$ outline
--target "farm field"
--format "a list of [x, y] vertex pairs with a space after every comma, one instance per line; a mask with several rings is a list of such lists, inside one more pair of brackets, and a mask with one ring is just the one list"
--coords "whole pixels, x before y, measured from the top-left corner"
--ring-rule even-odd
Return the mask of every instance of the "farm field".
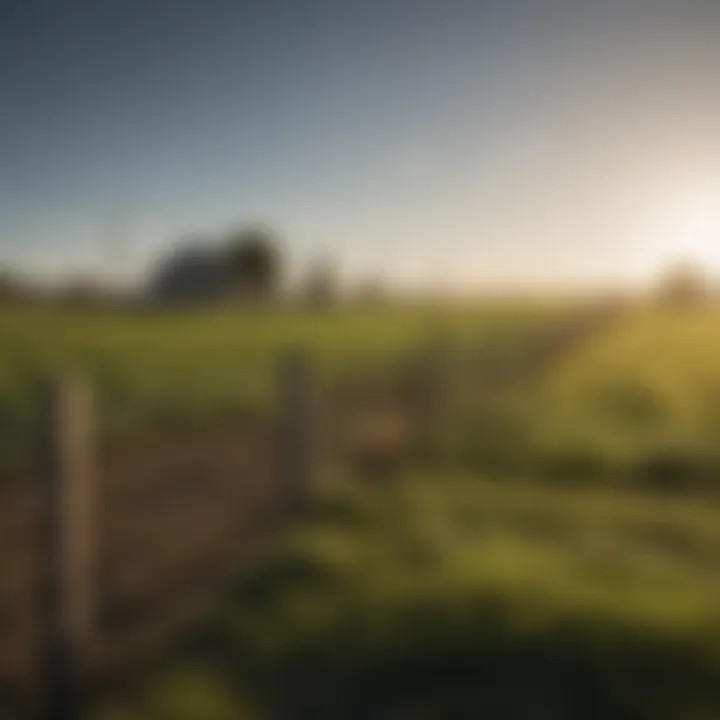
[[[642, 306], [627, 307], [602, 327], [550, 356], [538, 373], [533, 362], [519, 365], [520, 373], [495, 396], [492, 383], [468, 383], [454, 421], [438, 429], [427, 462], [435, 462], [442, 473], [448, 467], [509, 476], [535, 477], [556, 482], [597, 483], [643, 486], [659, 489], [718, 491], [720, 475], [720, 309], [712, 306], [676, 309]], [[509, 366], [533, 351], [533, 344], [500, 347], [500, 366]], [[492, 344], [486, 345], [484, 354], [493, 356]]]
[[[14, 460], [32, 455], [37, 387], [44, 376], [61, 366], [81, 370], [93, 381], [98, 401], [92, 463], [97, 469], [93, 490], [93, 539], [97, 546], [99, 622], [103, 639], [95, 663], [106, 674], [126, 665], [145, 647], [158, 647], [172, 633], [198, 619], [211, 598], [252, 553], [283, 500], [277, 480], [278, 360], [286, 347], [297, 344], [311, 353], [319, 375], [319, 397], [333, 412], [323, 428], [336, 439], [324, 444], [347, 468], [358, 454], [343, 438], [358, 399], [334, 401], [335, 380], [345, 380], [359, 395], [366, 423], [373, 427], [379, 415], [374, 391], [367, 396], [365, 382], [380, 390], [380, 418], [387, 412], [386, 381], [404, 373], [408, 357], [422, 356], [440, 338], [449, 339], [469, 371], [487, 353], [516, 357], [531, 338], [544, 335], [569, 314], [564, 306], [500, 303], [494, 306], [459, 308], [382, 308], [314, 312], [275, 308], [248, 310], [136, 314], [102, 311], [17, 311], [3, 315], [6, 371], [2, 460], [7, 463], [0, 503], [0, 629], [5, 640], [0, 650], [0, 678], [12, 687], [28, 681], [37, 670], [37, 634], [42, 610], [37, 601], [42, 583], [44, 495], [36, 473], [39, 464]], [[390, 415], [409, 414], [401, 402]]]
[[96, 387], [99, 420], [104, 434], [135, 433], [197, 423], [214, 418], [232, 416], [249, 409], [266, 408], [272, 403], [278, 357], [288, 347], [301, 346], [311, 353], [322, 376], [332, 378], [386, 372], [407, 353], [440, 332], [472, 347], [481, 345], [485, 336], [495, 333], [507, 341], [568, 311], [560, 303], [500, 302], [457, 308], [343, 308], [315, 311], [286, 308], [224, 309], [167, 312], [5, 308], [0, 313], [0, 462], [16, 455], [28, 445], [37, 407], [36, 387], [46, 376], [64, 368], [87, 374]]
[[[394, 308], [313, 312], [279, 309], [152, 316], [62, 315], [53, 326], [51, 313], [33, 315], [30, 323], [10, 314], [2, 322], [9, 349], [6, 378], [24, 379], [4, 407], [13, 424], [33, 382], [60, 359], [94, 375], [108, 433], [137, 430], [182, 427], [249, 409], [272, 411], [276, 361], [290, 343], [310, 350], [323, 380], [402, 376], [406, 356], [440, 335], [453, 338], [461, 381], [447, 414], [426, 423], [420, 445], [381, 472], [347, 463], [314, 489], [311, 503], [235, 582], [205, 619], [182, 625], [174, 643], [133, 672], [120, 695], [110, 693], [94, 712], [97, 720], [231, 718], [539, 718], [705, 719], [720, 716], [720, 503], [719, 310], [708, 306], [683, 309], [628, 307], [574, 342], [572, 318], [586, 318], [583, 308], [519, 303], [457, 309]], [[186, 473], [175, 454], [162, 482], [171, 500], [173, 472], [185, 478], [188, 501], [174, 496], [175, 510], [162, 521], [190, 528], [204, 491], [207, 528], [226, 524], [217, 538], [233, 537], [234, 514], [228, 504], [238, 462], [220, 459], [226, 442], [212, 436], [219, 480], [202, 479], [203, 463]], [[143, 512], [142, 480], [136, 480], [136, 504], [149, 538], [160, 503]], [[71, 333], [51, 335], [53, 352], [41, 353], [41, 340], [51, 326]], [[112, 491], [121, 496], [122, 468], [114, 468]], [[132, 558], [118, 548], [124, 573], [132, 569]], [[148, 561], [146, 570], [160, 580], [163, 574]], [[172, 545], [157, 538], [159, 557]], [[264, 464], [256, 478], [270, 477]], [[23, 352], [36, 363], [22, 364]]]
[[644, 309], [628, 313], [624, 319], [585, 344], [569, 357], [562, 358], [529, 400], [531, 407], [528, 423], [535, 429], [536, 443], [546, 452], [575, 457], [591, 473], [599, 470], [620, 476], [630, 467], [644, 466], [645, 473], [666, 484], [690, 481], [706, 483], [720, 476], [720, 310], [716, 306], [690, 309]]
[[[447, 717], [648, 718], [712, 718], [720, 711], [720, 581], [720, 504], [709, 496], [683, 493], [701, 468], [710, 482], [718, 482], [713, 457], [720, 343], [716, 340], [718, 310], [635, 310], [557, 361], [536, 382], [488, 407], [472, 402], [449, 430], [455, 442], [440, 442], [430, 460], [435, 472], [397, 477], [387, 487], [372, 490], [352, 482], [320, 495], [303, 522], [270, 551], [253, 575], [239, 580], [232, 596], [168, 666], [145, 683], [130, 702], [106, 711], [125, 717], [203, 716], [210, 708], [216, 717], [324, 717], [443, 718]], [[634, 490], [628, 468], [659, 461], [664, 475]], [[489, 449], [527, 457], [498, 476], [481, 473], [496, 458]], [[546, 462], [549, 447], [554, 460], [567, 458], [562, 478], [531, 463]], [[674, 493], [664, 493], [657, 480], [672, 481]], [[476, 471], [457, 474], [463, 463]]]
[[146, 675], [132, 699], [98, 710], [98, 718], [232, 717], [355, 718], [468, 718], [480, 715], [508, 718], [711, 718], [720, 710], [720, 527], [717, 503], [598, 488], [551, 488], [525, 483], [500, 484], [472, 476], [408, 477], [389, 488], [371, 490], [352, 485], [319, 495], [306, 518], [269, 551], [254, 573], [238, 582], [226, 603], [163, 669]]

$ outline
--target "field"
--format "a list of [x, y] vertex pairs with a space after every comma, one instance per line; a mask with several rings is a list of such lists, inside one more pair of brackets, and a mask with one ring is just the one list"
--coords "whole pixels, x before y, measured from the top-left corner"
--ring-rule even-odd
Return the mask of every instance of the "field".
[[131, 701], [105, 709], [100, 718], [218, 717], [369, 718], [468, 718], [480, 716], [511, 718], [715, 718], [720, 701], [720, 584], [716, 571], [720, 557], [718, 504], [591, 488], [561, 489], [518, 483], [500, 485], [474, 477], [423, 478], [408, 475], [391, 488], [372, 491], [352, 486], [319, 496], [307, 519], [270, 550], [256, 571], [239, 582], [220, 611], [179, 652], [172, 666], [142, 683]]
[[[97, 387], [107, 434], [144, 433], [236, 416], [246, 409], [272, 410], [276, 365], [283, 348], [299, 344], [311, 350], [324, 381], [403, 377], [409, 357], [438, 337], [450, 338], [458, 374], [443, 413], [423, 419], [421, 442], [381, 473], [349, 463], [318, 476], [309, 507], [238, 578], [204, 621], [190, 624], [162, 654], [154, 653], [95, 709], [101, 720], [227, 718], [553, 718], [702, 719], [720, 716], [720, 499], [720, 353], [718, 309], [627, 308], [583, 335], [584, 311], [557, 304], [499, 304], [484, 307], [250, 311], [164, 314], [9, 314], [0, 320], [7, 351], [0, 383], [0, 410], [10, 437], [24, 438], [32, 424], [32, 383], [59, 362], [90, 370]], [[160, 504], [144, 513], [144, 525], [159, 524]], [[189, 521], [195, 511], [190, 503], [176, 519]], [[226, 513], [229, 534], [234, 515]]]
[[478, 307], [452, 308], [351, 308], [321, 311], [290, 309], [266, 309], [159, 312], [138, 311], [0, 309], [0, 458], [6, 460], [27, 444], [36, 417], [38, 384], [47, 376], [64, 369], [83, 372], [91, 378], [96, 388], [103, 433], [115, 435], [186, 425], [267, 406], [272, 402], [279, 355], [287, 348], [300, 345], [312, 354], [323, 377], [333, 378], [386, 371], [434, 334], [444, 333], [468, 344], [481, 344], [485, 335], [494, 331], [510, 337], [563, 311], [556, 303], [499, 302]]
[[605, 469], [606, 473], [620, 477], [630, 468], [640, 469], [647, 479], [669, 484], [713, 483], [720, 473], [720, 312], [713, 307], [681, 310], [644, 309], [631, 313], [613, 328], [585, 345], [570, 358], [565, 358], [532, 399], [532, 425], [536, 430], [538, 443], [548, 451], [584, 459], [588, 470]]
[[467, 399], [456, 424], [447, 427], [445, 437], [438, 437], [440, 466], [451, 463], [464, 469], [541, 478], [553, 481], [644, 486], [661, 489], [717, 491], [720, 477], [720, 340], [716, 330], [720, 325], [720, 310], [709, 307], [679, 310], [635, 307], [575, 346], [552, 357], [550, 366], [529, 383], [519, 382], [517, 388], [510, 387], [497, 402], [483, 390]]

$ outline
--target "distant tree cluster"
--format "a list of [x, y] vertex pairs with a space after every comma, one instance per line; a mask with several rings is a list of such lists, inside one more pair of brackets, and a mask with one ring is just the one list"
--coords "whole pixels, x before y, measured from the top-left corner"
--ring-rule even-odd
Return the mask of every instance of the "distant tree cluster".
[[37, 294], [35, 289], [31, 285], [22, 275], [13, 271], [6, 267], [0, 266], [0, 304], [17, 303], [31, 300], [35, 298]]
[[282, 267], [282, 256], [279, 242], [273, 232], [262, 226], [252, 225], [232, 231], [218, 241], [199, 238], [187, 242], [161, 264], [151, 281], [150, 295], [159, 300], [198, 302], [227, 299], [250, 300], [267, 300], [277, 296], [280, 287]]
[[301, 292], [305, 302], [312, 307], [327, 307], [338, 303], [340, 290], [337, 269], [332, 260], [327, 257], [321, 257], [311, 266], [304, 281]]
[[706, 273], [701, 266], [688, 262], [682, 262], [673, 265], [661, 280], [657, 292], [657, 298], [660, 304], [673, 307], [687, 307], [707, 303], [711, 295], [710, 283]]
[[92, 307], [112, 304], [116, 299], [108, 287], [104, 286], [100, 279], [89, 276], [78, 276], [67, 281], [55, 294], [55, 301], [68, 305], [80, 307]]
[[226, 265], [233, 294], [241, 297], [268, 298], [276, 294], [279, 290], [281, 278], [282, 260], [279, 243], [272, 232], [260, 226], [253, 226], [232, 233], [227, 240], [223, 258]]
[[[163, 302], [179, 302], [191, 304], [231, 300], [241, 302], [270, 302], [278, 299], [281, 293], [286, 262], [283, 246], [275, 233], [263, 225], [248, 225], [231, 230], [218, 238], [194, 237], [181, 244], [169, 256], [162, 260], [151, 277], [149, 289], [149, 298]], [[380, 305], [387, 302], [387, 289], [380, 276], [370, 275], [364, 278], [350, 294], [344, 293], [338, 265], [332, 256], [321, 254], [312, 260], [296, 284], [289, 289], [292, 301], [310, 308], [327, 308], [338, 304], [345, 295], [352, 302], [363, 305]]]
[[355, 294], [356, 302], [363, 305], [376, 306], [386, 304], [387, 300], [387, 289], [380, 277], [371, 276], [362, 280], [358, 286]]
[[5, 302], [16, 298], [18, 291], [17, 283], [10, 271], [0, 267], [0, 302]]

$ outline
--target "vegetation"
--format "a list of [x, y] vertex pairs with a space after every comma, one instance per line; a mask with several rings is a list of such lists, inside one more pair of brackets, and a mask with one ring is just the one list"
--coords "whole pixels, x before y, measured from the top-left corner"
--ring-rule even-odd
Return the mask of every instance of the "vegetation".
[[200, 236], [187, 239], [158, 264], [148, 286], [148, 294], [153, 300], [166, 303], [189, 305], [205, 305], [223, 300], [254, 302], [276, 299], [280, 290], [284, 261], [280, 243], [273, 232], [261, 225], [251, 225], [236, 229], [217, 238]]
[[703, 268], [687, 261], [673, 266], [663, 278], [658, 291], [658, 299], [661, 304], [673, 307], [697, 306], [707, 303], [711, 296], [711, 283]]
[[[169, 677], [195, 678], [190, 686], [207, 692], [209, 676], [216, 682], [212, 703], [244, 693], [243, 708], [255, 707], [254, 717], [332, 718], [346, 717], [421, 718], [469, 717], [626, 718], [710, 718], [720, 707], [720, 589], [714, 569], [720, 559], [720, 527], [715, 504], [594, 488], [554, 489], [519, 483], [500, 485], [472, 477], [423, 478], [409, 475], [390, 488], [371, 490], [354, 485], [319, 495], [305, 521], [271, 550], [252, 575], [239, 582], [222, 610], [181, 652]], [[134, 718], [167, 717], [149, 711], [167, 691], [167, 679], [147, 685], [131, 703]], [[189, 712], [168, 717], [203, 717]]]
[[9, 428], [15, 426], [30, 398], [29, 383], [59, 361], [87, 366], [97, 379], [105, 417], [135, 427], [150, 427], [268, 405], [277, 355], [290, 343], [307, 345], [326, 378], [357, 372], [387, 375], [406, 354], [433, 337], [458, 351], [464, 369], [455, 404], [435, 422], [409, 462], [372, 487], [350, 476], [322, 486], [299, 524], [264, 554], [251, 574], [240, 577], [215, 615], [185, 638], [121, 700], [107, 699], [96, 715], [103, 720], [185, 718], [445, 718], [449, 717], [699, 719], [720, 715], [720, 528], [716, 488], [720, 477], [720, 345], [714, 341], [720, 312], [708, 305], [636, 308], [571, 351], [556, 354], [532, 383], [523, 382], [523, 360], [537, 351], [537, 340], [567, 308], [501, 304], [480, 309], [330, 308], [324, 313], [272, 308], [155, 314], [8, 313], [0, 318], [0, 332], [7, 341], [0, 393]]
[[329, 258], [324, 257], [316, 260], [308, 272], [301, 289], [302, 298], [310, 307], [324, 308], [338, 303], [340, 292], [340, 285], [337, 267]]
[[461, 308], [389, 308], [382, 310], [338, 307], [321, 314], [295, 308], [259, 307], [243, 309], [229, 306], [190, 311], [126, 311], [11, 308], [0, 314], [0, 455], [3, 460], [28, 443], [37, 405], [35, 390], [40, 379], [62, 367], [85, 370], [96, 385], [100, 417], [106, 433], [135, 432], [197, 422], [265, 407], [272, 401], [278, 355], [288, 346], [303, 345], [314, 355], [320, 372], [326, 377], [345, 377], [357, 373], [387, 372], [405, 354], [441, 328], [468, 345], [482, 344], [484, 335], [495, 337], [497, 328], [518, 333], [563, 310], [559, 307], [502, 304]]
[[280, 247], [277, 240], [271, 231], [261, 226], [253, 226], [233, 232], [227, 241], [227, 260], [234, 284], [239, 294], [251, 298], [268, 298], [276, 294], [280, 284], [282, 268]]
[[[720, 310], [710, 305], [692, 308], [646, 307], [628, 311], [600, 333], [557, 355], [531, 384], [523, 380], [523, 358], [532, 353], [534, 332], [517, 333], [505, 338], [497, 327], [483, 345], [483, 373], [487, 380], [479, 386], [471, 381], [462, 391], [462, 401], [451, 422], [441, 422], [424, 449], [423, 464], [444, 473], [448, 467], [506, 478], [520, 475], [554, 482], [591, 483], [600, 482], [614, 486], [629, 485], [667, 490], [717, 490], [720, 483], [720, 346], [715, 339], [715, 329], [720, 322]], [[519, 375], [500, 396], [487, 391], [497, 385], [494, 374], [505, 375], [519, 359]]]
[[720, 473], [720, 352], [716, 329], [720, 323], [720, 311], [712, 306], [692, 309], [650, 309], [637, 311], [560, 363], [534, 395], [530, 422], [544, 452], [555, 457], [563, 455], [584, 458], [585, 465], [603, 466], [606, 473], [620, 479], [630, 476], [660, 483], [716, 483]]
[[4, 303], [15, 300], [20, 294], [19, 284], [12, 272], [0, 266], [0, 303]]

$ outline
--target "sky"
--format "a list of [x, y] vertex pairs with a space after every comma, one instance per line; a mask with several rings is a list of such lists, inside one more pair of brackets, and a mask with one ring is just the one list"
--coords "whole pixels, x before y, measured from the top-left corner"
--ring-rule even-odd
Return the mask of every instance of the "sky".
[[349, 275], [380, 274], [408, 283], [445, 283], [471, 287], [504, 283], [627, 280], [644, 279], [675, 257], [689, 255], [719, 267], [720, 259], [720, 2], [696, 0], [492, 0], [0, 0], [0, 263], [51, 274], [75, 272], [136, 276], [171, 245], [189, 236], [213, 237], [243, 222], [265, 222], [279, 233], [296, 268], [330, 253]]

